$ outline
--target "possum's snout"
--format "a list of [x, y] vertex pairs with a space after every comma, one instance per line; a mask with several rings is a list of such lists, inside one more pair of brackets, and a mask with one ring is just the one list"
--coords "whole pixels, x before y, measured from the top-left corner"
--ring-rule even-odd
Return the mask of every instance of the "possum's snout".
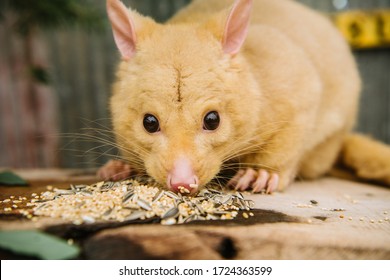
[[167, 187], [172, 191], [178, 193], [178, 192], [182, 193], [193, 194], [197, 191], [199, 182], [199, 180], [195, 173], [190, 161], [185, 157], [182, 156], [175, 161], [172, 168], [167, 177]]

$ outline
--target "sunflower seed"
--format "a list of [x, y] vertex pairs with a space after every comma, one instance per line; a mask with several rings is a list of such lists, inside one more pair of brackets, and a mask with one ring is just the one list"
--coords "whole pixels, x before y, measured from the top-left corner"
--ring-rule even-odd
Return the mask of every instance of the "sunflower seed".
[[166, 191], [164, 192], [165, 194], [166, 195], [171, 198], [175, 199], [179, 199], [180, 197], [174, 193], [170, 191]]
[[232, 196], [234, 196], [240, 199], [244, 199], [244, 195], [243, 197], [242, 193], [237, 192]]
[[33, 210], [36, 211], [37, 211], [44, 208], [48, 206], [48, 204], [44, 203], [41, 204], [37, 207]]
[[77, 185], [76, 184], [75, 189], [78, 191], [82, 190], [88, 187], [87, 185]]
[[186, 223], [196, 220], [197, 216], [198, 215], [192, 214], [194, 215], [191, 215], [186, 218], [185, 218], [183, 222]]
[[132, 198], [134, 194], [134, 190], [131, 190], [129, 191], [123, 196], [122, 203], [126, 203], [128, 200]]
[[250, 200], [244, 200], [245, 203], [248, 209], [249, 208], [251, 208], [246, 210], [248, 210], [253, 209], [255, 205], [254, 201]]
[[207, 189], [209, 190], [209, 192], [216, 194], [221, 194], [221, 192], [217, 190], [211, 188]]
[[176, 207], [174, 207], [170, 209], [161, 216], [162, 219], [175, 218], [177, 217], [179, 213], [179, 209]]
[[92, 196], [93, 194], [93, 192], [91, 191], [86, 190], [82, 190], [78, 193], [82, 193], [80, 194], [87, 196]]
[[116, 182], [110, 182], [104, 183], [104, 181], [102, 185], [99, 184], [98, 189], [99, 187], [100, 191], [107, 191], [113, 188], [113, 187], [115, 183]]
[[184, 195], [170, 191], [156, 189], [157, 185], [153, 181], [142, 179], [149, 185], [141, 184], [139, 180], [127, 180], [119, 182], [100, 182], [90, 185], [71, 185], [69, 190], [50, 190], [34, 196], [29, 204], [33, 207], [33, 214], [35, 215], [66, 219], [76, 224], [91, 223], [101, 220], [122, 222], [156, 217], [161, 218], [161, 224], [180, 224], [192, 221], [234, 219], [238, 214], [238, 210], [248, 210], [254, 207], [254, 201], [245, 199], [241, 193], [232, 193], [212, 188], [204, 188], [195, 196]]
[[113, 209], [114, 208], [110, 208], [104, 212], [102, 216], [108, 216], [112, 213]]
[[155, 196], [153, 197], [152, 202], [154, 202], [160, 200], [163, 195], [164, 195], [164, 191], [163, 190], [159, 190]]
[[139, 200], [138, 198], [137, 204], [142, 208], [149, 211], [149, 210], [153, 210], [152, 209], [149, 203], [144, 200], [140, 198]]
[[58, 189], [55, 191], [57, 195], [71, 195], [75, 194], [75, 191], [73, 190], [68, 190]]
[[125, 217], [124, 221], [131, 221], [143, 218], [144, 216], [145, 218], [145, 212], [143, 211], [135, 211], [137, 212], [132, 212], [131, 214], [126, 217]]

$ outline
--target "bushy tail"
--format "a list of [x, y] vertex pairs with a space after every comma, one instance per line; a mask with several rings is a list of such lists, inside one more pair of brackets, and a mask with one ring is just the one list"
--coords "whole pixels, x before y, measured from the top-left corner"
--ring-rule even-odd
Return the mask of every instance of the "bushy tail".
[[356, 176], [360, 179], [381, 183], [390, 187], [390, 146], [370, 138], [370, 137], [359, 134], [350, 134], [345, 139], [339, 159], [342, 166], [346, 167]]

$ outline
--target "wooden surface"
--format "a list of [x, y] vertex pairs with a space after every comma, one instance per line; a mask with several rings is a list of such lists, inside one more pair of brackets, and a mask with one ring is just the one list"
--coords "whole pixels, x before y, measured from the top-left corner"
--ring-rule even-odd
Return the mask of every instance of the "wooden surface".
[[[175, 226], [163, 226], [159, 224], [140, 224], [107, 226], [103, 225], [78, 226], [66, 224], [59, 220], [43, 219], [33, 222], [14, 215], [5, 215], [2, 207], [0, 213], [0, 229], [24, 229], [39, 228], [66, 238], [72, 238], [83, 247], [83, 258], [90, 259], [390, 259], [390, 190], [383, 187], [352, 182], [331, 178], [324, 178], [314, 182], [297, 182], [284, 192], [271, 195], [259, 195], [247, 194], [247, 197], [255, 201], [254, 217], [246, 219], [240, 214], [234, 221], [197, 223]], [[15, 195], [26, 195], [44, 190], [50, 184], [59, 187], [67, 188], [70, 183], [85, 182], [95, 182], [97, 178], [79, 170], [38, 170], [17, 172], [33, 184], [29, 187], [0, 187], [0, 199]]]

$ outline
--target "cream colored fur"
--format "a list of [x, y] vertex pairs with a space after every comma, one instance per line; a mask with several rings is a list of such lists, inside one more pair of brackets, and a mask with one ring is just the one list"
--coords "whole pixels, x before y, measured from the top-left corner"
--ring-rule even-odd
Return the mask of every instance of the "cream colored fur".
[[[263, 168], [280, 175], [279, 190], [285, 187], [298, 175], [307, 178], [315, 178], [328, 172], [336, 160], [345, 137], [353, 127], [357, 111], [360, 87], [360, 80], [354, 60], [348, 46], [338, 32], [325, 17], [293, 1], [285, 0], [255, 0], [251, 23], [245, 43], [237, 55], [225, 54], [221, 48], [221, 42], [228, 14], [233, 1], [223, 0], [196, 0], [165, 25], [156, 24], [150, 19], [131, 12], [136, 29], [137, 39], [137, 49], [134, 57], [122, 61], [119, 66], [110, 104], [117, 141], [125, 159], [140, 169], [145, 169], [147, 173], [163, 184], [176, 159], [183, 155], [190, 160], [202, 186], [207, 183], [229, 162], [240, 162], [243, 167]], [[221, 115], [221, 126], [214, 132], [202, 131], [202, 121], [205, 114], [216, 109]], [[160, 122], [162, 132], [155, 135], [148, 134], [142, 126], [144, 113], [156, 114]]]

